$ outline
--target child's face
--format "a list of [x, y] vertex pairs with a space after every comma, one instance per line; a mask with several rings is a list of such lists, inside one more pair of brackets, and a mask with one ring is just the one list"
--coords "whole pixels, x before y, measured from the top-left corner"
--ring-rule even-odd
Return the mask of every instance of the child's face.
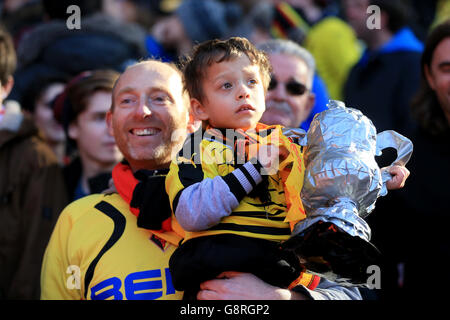
[[241, 56], [232, 60], [215, 63], [208, 68], [206, 75], [202, 82], [202, 87], [204, 94], [204, 98], [202, 102], [192, 98], [192, 106], [197, 117], [202, 120], [207, 120], [212, 127], [221, 128], [241, 129], [246, 130], [254, 128], [265, 110], [265, 94], [259, 66], [252, 64], [246, 55], [242, 54]]

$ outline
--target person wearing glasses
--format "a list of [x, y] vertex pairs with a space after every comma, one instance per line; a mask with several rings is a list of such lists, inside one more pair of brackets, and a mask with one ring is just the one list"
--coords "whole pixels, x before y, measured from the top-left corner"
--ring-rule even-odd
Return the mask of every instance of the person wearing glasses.
[[272, 66], [272, 71], [271, 78], [266, 96], [266, 109], [260, 121], [271, 126], [277, 124], [292, 128], [299, 127], [304, 121], [308, 119], [313, 109], [316, 98], [312, 90], [315, 71], [315, 61], [311, 54], [305, 49], [291, 40], [273, 39], [259, 44], [258, 48], [266, 53]]

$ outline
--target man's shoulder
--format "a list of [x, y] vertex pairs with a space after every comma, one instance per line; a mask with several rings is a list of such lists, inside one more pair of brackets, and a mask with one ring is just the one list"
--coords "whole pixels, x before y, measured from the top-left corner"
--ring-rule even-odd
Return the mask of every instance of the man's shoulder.
[[92, 213], [92, 212], [96, 212], [100, 209], [97, 209], [100, 203], [107, 203], [122, 213], [128, 212], [128, 206], [126, 202], [121, 198], [119, 194], [114, 193], [112, 194], [95, 194], [89, 195], [74, 201], [69, 204], [64, 210], [61, 215], [61, 218], [69, 219], [74, 222]]

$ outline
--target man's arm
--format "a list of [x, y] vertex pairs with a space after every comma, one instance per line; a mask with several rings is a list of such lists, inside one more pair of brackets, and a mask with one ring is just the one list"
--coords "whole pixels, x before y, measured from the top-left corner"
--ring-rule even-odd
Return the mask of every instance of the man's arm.
[[200, 290], [197, 296], [198, 300], [363, 300], [359, 291], [356, 287], [343, 287], [326, 279], [322, 279], [318, 286], [313, 291], [302, 286], [298, 286], [292, 290], [284, 289], [273, 286], [266, 283], [252, 274], [237, 272], [224, 272], [216, 279], [203, 282], [200, 286]]

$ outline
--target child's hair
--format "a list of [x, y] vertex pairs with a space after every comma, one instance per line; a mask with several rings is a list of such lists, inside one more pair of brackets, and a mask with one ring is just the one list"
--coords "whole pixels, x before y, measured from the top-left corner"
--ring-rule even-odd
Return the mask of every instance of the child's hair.
[[13, 74], [16, 68], [17, 60], [13, 42], [11, 36], [8, 32], [4, 27], [0, 26], [0, 82], [2, 86], [6, 84], [8, 80]]
[[266, 54], [262, 51], [258, 50], [251, 42], [244, 38], [238, 37], [232, 37], [227, 40], [220, 40], [216, 39], [206, 41], [194, 47], [193, 51], [191, 56], [187, 58], [183, 65], [185, 87], [191, 98], [195, 98], [201, 101], [204, 97], [204, 93], [202, 89], [202, 81], [206, 75], [207, 67], [213, 64], [234, 59], [244, 54], [248, 57], [252, 64], [259, 66], [264, 88], [266, 91], [270, 80], [271, 66]]

